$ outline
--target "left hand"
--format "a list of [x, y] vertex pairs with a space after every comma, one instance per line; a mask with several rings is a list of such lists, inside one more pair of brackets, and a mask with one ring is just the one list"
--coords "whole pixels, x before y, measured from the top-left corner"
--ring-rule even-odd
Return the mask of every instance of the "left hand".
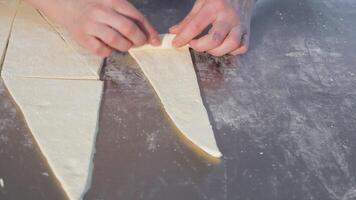
[[[251, 13], [255, 0], [196, 0], [195, 4], [190, 12], [182, 22], [170, 28], [170, 32], [177, 35], [173, 42], [174, 47], [179, 47], [188, 44], [195, 50], [199, 52], [203, 52], [205, 51], [215, 56], [222, 56], [226, 54], [230, 54], [234, 55], [243, 54], [248, 50], [249, 44], [250, 29]], [[193, 39], [204, 31], [209, 25], [212, 25], [209, 33], [197, 39]]]

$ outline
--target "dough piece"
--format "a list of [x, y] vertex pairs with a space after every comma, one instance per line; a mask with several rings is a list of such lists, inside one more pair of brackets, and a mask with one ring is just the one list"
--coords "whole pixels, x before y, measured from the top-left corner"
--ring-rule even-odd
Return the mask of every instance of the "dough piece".
[[15, 18], [12, 32], [6, 57], [4, 63], [3, 76], [26, 77], [54, 78], [57, 79], [99, 79], [99, 72], [101, 68], [102, 59], [94, 55], [91, 55], [78, 50], [78, 48], [67, 44], [61, 36], [40, 14], [40, 13], [25, 2], [21, 2], [17, 14]]
[[[59, 180], [70, 199], [81, 199], [91, 183], [92, 169], [92, 164], [97, 128], [98, 114], [103, 86], [103, 82], [98, 82], [102, 59], [90, 54], [70, 41], [64, 31], [57, 27], [57, 31], [34, 9], [25, 3], [21, 2], [15, 18], [7, 52], [3, 65], [2, 77], [9, 91], [20, 108], [30, 129], [54, 173]], [[68, 80], [70, 79], [94, 79], [92, 80]], [[4, 11], [0, 6], [0, 12]], [[3, 28], [0, 26], [1, 34]]]
[[77, 80], [59, 80], [11, 77], [4, 77], [4, 80], [11, 94], [24, 114], [25, 119], [39, 146], [56, 176], [71, 199], [81, 199], [91, 183], [92, 168], [92, 161], [94, 152], [98, 118], [98, 114], [103, 86], [103, 82], [99, 81]]
[[177, 49], [173, 48], [171, 44], [174, 35], [164, 35], [162, 39], [162, 45], [159, 47], [153, 47], [148, 45], [130, 50], [130, 54], [135, 58], [144, 73], [151, 83], [159, 97], [166, 111], [177, 127], [189, 140], [209, 154], [215, 157], [220, 157], [221, 154], [216, 144], [213, 131], [209, 121], [207, 112], [203, 104], [196, 76], [188, 46]]
[[8, 42], [9, 37], [12, 23], [15, 15], [16, 13], [16, 9], [18, 5], [18, 1], [16, 0], [0, 0], [0, 71], [2, 65], [5, 54], [5, 49]]

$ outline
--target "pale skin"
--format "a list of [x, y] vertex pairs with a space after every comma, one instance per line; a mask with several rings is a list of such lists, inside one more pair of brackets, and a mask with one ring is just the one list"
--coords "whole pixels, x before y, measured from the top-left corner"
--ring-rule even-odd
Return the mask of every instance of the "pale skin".
[[[32, 5], [47, 15], [50, 19], [64, 27], [79, 44], [99, 56], [106, 57], [110, 55], [114, 49], [125, 52], [134, 47], [141, 46], [145, 44], [158, 45], [160, 44], [158, 33], [143, 14], [137, 9], [127, 0], [26, 0]], [[247, 52], [249, 45], [251, 13], [256, 0], [196, 0], [191, 12], [178, 24], [171, 27], [168, 32], [177, 35], [172, 44], [176, 47], [178, 47], [188, 44], [195, 50], [199, 52], [207, 52], [212, 55], [217, 56], [222, 56], [227, 54], [236, 55], [243, 54]], [[197, 38], [210, 24], [211, 26], [208, 33], [198, 38]]]

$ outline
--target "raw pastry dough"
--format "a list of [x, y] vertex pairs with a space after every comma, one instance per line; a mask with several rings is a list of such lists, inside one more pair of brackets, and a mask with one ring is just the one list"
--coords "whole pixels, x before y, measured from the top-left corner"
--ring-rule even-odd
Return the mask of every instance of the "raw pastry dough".
[[68, 45], [58, 32], [41, 16], [39, 12], [24, 2], [21, 2], [14, 22], [6, 58], [4, 62], [3, 76], [28, 77], [54, 78], [61, 79], [99, 79], [99, 74], [101, 67], [102, 59], [96, 56], [91, 55], [89, 56], [84, 50]]
[[10, 77], [3, 77], [5, 84], [19, 107], [22, 111], [26, 121], [41, 150], [45, 156], [56, 176], [71, 199], [80, 200], [90, 185], [92, 172], [92, 160], [94, 151], [97, 128], [97, 118], [100, 105], [103, 83], [100, 81], [78, 80], [64, 80]]
[[[1, 75], [9, 91], [21, 110], [30, 129], [54, 173], [59, 180], [70, 199], [81, 199], [91, 184], [92, 164], [98, 120], [98, 115], [103, 87], [103, 82], [99, 81], [99, 72], [101, 67], [102, 59], [87, 53], [79, 47], [72, 44], [67, 44], [68, 39], [64, 32], [59, 33], [34, 9], [25, 3], [21, 2], [15, 19]], [[0, 11], [3, 11], [1, 6]]]
[[177, 49], [173, 48], [171, 44], [174, 36], [167, 34], [162, 37], [162, 45], [159, 47], [153, 47], [148, 45], [130, 50], [130, 54], [134, 57], [139, 64], [142, 70], [149, 80], [160, 98], [163, 105], [167, 113], [171, 118], [181, 132], [196, 145], [214, 157], [220, 157], [221, 154], [216, 144], [213, 131], [208, 118], [207, 112], [203, 104], [196, 76], [188, 46]]
[[10, 33], [12, 22], [14, 17], [16, 13], [16, 9], [18, 5], [18, 1], [16, 0], [0, 0], [0, 71], [5, 53], [5, 50], [8, 40]]

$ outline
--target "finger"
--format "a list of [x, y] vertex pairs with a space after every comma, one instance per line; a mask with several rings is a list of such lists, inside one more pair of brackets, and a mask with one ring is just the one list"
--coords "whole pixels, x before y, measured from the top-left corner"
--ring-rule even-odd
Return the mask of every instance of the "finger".
[[148, 21], [146, 17], [131, 4], [130, 2], [126, 1], [120, 1], [120, 5], [118, 3], [114, 5], [114, 9], [118, 12], [136, 21], [147, 37], [149, 42], [154, 45], [158, 45], [160, 44], [159, 37], [158, 33]]
[[229, 33], [231, 29], [231, 25], [224, 21], [221, 20], [214, 22], [213, 26], [209, 32], [210, 33], [198, 39], [192, 41], [190, 44], [193, 49], [199, 52], [207, 51], [215, 48], [221, 45], [224, 41]]
[[207, 52], [210, 54], [216, 56], [222, 56], [229, 53], [233, 52], [235, 50], [240, 47], [242, 33], [239, 31], [240, 30], [236, 28], [232, 30], [223, 43], [219, 46]]
[[102, 42], [98, 39], [92, 36], [86, 36], [83, 38], [82, 36], [83, 41], [82, 39], [81, 45], [85, 48], [88, 49], [93, 53], [99, 56], [104, 58], [110, 56], [113, 50], [108, 46], [104, 43]]
[[249, 34], [243, 34], [242, 37], [242, 41], [240, 46], [235, 50], [230, 53], [232, 55], [238, 55], [243, 54], [247, 52], [249, 47]]
[[116, 49], [121, 51], [124, 52], [128, 51], [132, 46], [132, 43], [125, 38], [119, 33], [112, 28], [104, 24], [97, 23], [93, 23], [88, 33], [89, 34], [96, 37], [102, 41], [109, 46]]
[[146, 43], [147, 39], [144, 33], [133, 21], [111, 9], [104, 9], [106, 10], [101, 10], [96, 13], [96, 20], [101, 23], [105, 24], [113, 28], [119, 32], [125, 37], [131, 41], [135, 46], [140, 46]]
[[211, 8], [207, 6], [201, 9], [194, 17], [182, 30], [176, 37], [173, 41], [173, 46], [178, 47], [185, 45], [202, 32], [207, 26], [213, 22], [215, 16], [211, 13]]
[[205, 0], [200, 0], [196, 1], [193, 7], [187, 16], [178, 24], [174, 26], [173, 26], [169, 29], [170, 33], [174, 34], [178, 34], [187, 23], [193, 18], [203, 6], [205, 2]]
[[159, 35], [158, 33], [148, 21], [145, 17], [142, 23], [145, 31], [147, 35], [148, 33], [148, 42], [151, 44], [156, 46], [160, 44], [160, 40]]

